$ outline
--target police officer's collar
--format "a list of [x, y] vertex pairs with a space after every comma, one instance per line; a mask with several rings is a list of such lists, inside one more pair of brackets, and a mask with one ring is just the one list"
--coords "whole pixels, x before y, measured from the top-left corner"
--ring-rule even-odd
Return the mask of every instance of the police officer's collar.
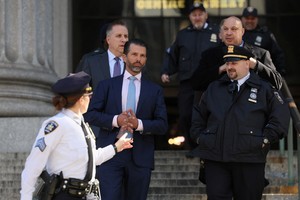
[[249, 80], [250, 74], [249, 72], [247, 75], [242, 78], [238, 80], [236, 81], [238, 81], [238, 85], [241, 86], [248, 78]]
[[193, 24], [192, 24], [186, 29], [191, 30], [198, 30], [207, 29], [208, 28], [208, 24], [207, 21], [201, 29], [198, 29], [194, 28]]
[[[245, 80], [244, 84], [254, 88], [258, 88], [258, 90], [261, 86], [260, 79], [260, 77], [251, 70], [250, 71], [250, 77], [246, 80]], [[225, 74], [218, 80], [220, 81], [225, 84], [226, 84], [226, 85], [230, 83], [231, 81], [227, 74]]]
[[72, 111], [73, 110], [63, 108], [61, 112], [70, 118], [78, 124], [80, 125], [83, 118], [83, 116], [81, 116]]

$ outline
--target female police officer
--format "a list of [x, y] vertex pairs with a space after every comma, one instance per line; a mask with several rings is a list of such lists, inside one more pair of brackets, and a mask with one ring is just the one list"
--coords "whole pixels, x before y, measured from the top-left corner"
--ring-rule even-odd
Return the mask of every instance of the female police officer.
[[[40, 175], [44, 170], [50, 175], [60, 175], [58, 183], [54, 187], [55, 191], [53, 197], [47, 198], [56, 200], [61, 199], [85, 199], [97, 190], [95, 176], [95, 166], [100, 164], [111, 158], [118, 152], [128, 148], [132, 148], [132, 140], [125, 139], [126, 134], [114, 144], [96, 150], [94, 137], [87, 124], [83, 123], [83, 115], [87, 110], [92, 93], [92, 89], [89, 85], [90, 80], [90, 76], [84, 72], [80, 72], [70, 75], [57, 81], [52, 87], [52, 91], [57, 94], [52, 99], [54, 107], [61, 112], [44, 121], [34, 143], [31, 152], [26, 161], [24, 169], [22, 173], [21, 190], [21, 200], [32, 200], [35, 185]], [[122, 127], [123, 130], [128, 128]], [[99, 197], [99, 194], [94, 195]]]

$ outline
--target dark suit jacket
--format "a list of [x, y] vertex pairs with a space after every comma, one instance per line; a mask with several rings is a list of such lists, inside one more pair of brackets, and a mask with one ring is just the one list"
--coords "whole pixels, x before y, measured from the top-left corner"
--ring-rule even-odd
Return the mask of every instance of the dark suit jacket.
[[[89, 54], [84, 56], [83, 57], [79, 64], [77, 68], [77, 70], [81, 70], [86, 72], [87, 73], [91, 76], [91, 79], [90, 86], [95, 90], [99, 82], [100, 81], [111, 78], [108, 57], [108, 52], [106, 51], [97, 51], [99, 52]], [[99, 128], [95, 126], [92, 125], [91, 127], [96, 136], [98, 136]]]
[[95, 89], [96, 88], [99, 81], [111, 78], [110, 73], [109, 67], [108, 54], [106, 50], [104, 53], [94, 54], [87, 56], [82, 60], [80, 64], [81, 69], [87, 73], [92, 77], [90, 85]]
[[[132, 150], [134, 162], [139, 166], [143, 167], [154, 168], [154, 135], [162, 135], [166, 133], [168, 127], [167, 120], [167, 113], [162, 88], [158, 85], [148, 80], [142, 75], [141, 82], [141, 88], [140, 95], [136, 111], [136, 117], [142, 120], [144, 130], [141, 132], [137, 131], [133, 134], [134, 146]], [[100, 129], [97, 140], [98, 147], [104, 147], [114, 143], [119, 129], [112, 126], [113, 116], [122, 113], [122, 99], [121, 95], [122, 93], [123, 75], [99, 82], [97, 89], [95, 91], [90, 103], [88, 111], [84, 116], [86, 121], [93, 125], [100, 127]]]

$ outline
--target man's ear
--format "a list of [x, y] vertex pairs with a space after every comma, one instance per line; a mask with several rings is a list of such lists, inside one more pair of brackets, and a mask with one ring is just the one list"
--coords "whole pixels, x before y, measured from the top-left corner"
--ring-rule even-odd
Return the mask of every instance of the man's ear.
[[123, 61], [126, 62], [126, 58], [127, 58], [125, 54], [123, 52], [122, 57]]
[[245, 28], [242, 28], [242, 34], [243, 36], [245, 32]]

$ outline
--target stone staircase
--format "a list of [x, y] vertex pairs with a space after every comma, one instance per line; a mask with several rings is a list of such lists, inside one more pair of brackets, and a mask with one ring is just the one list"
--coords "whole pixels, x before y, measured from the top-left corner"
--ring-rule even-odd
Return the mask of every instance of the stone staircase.
[[[198, 181], [199, 169], [199, 158], [186, 158], [185, 155], [187, 151], [164, 151], [155, 151], [155, 169], [152, 174], [152, 178], [147, 200], [207, 200], [207, 197], [205, 193], [205, 185]], [[297, 181], [295, 179], [295, 184], [290, 187], [288, 183], [287, 156], [280, 156], [278, 151], [271, 151], [268, 156], [268, 159], [266, 167], [266, 177], [270, 180], [270, 185], [265, 188], [263, 199], [266, 200], [298, 200], [298, 186], [296, 185]], [[296, 168], [297, 161], [296, 156], [293, 161], [293, 170], [296, 172], [295, 177], [297, 177], [297, 166]]]
[[[185, 158], [186, 151], [180, 150], [161, 150], [155, 152], [155, 169], [153, 172], [148, 196], [147, 200], [207, 200], [205, 193], [205, 185], [204, 185], [198, 181], [199, 159], [197, 158]], [[269, 186], [265, 188], [263, 199], [266, 200], [299, 200], [298, 194], [297, 177], [297, 159], [294, 157], [293, 169], [295, 173], [295, 183], [290, 187], [288, 183], [287, 156], [280, 156], [278, 151], [270, 151], [266, 168], [266, 175], [270, 182]], [[20, 174], [23, 168], [28, 153], [0, 153], [0, 200], [13, 200], [20, 199], [20, 184], [21, 178]]]
[[5, 153], [1, 152], [0, 155], [0, 200], [15, 200], [20, 199], [20, 185], [21, 177], [20, 175], [23, 169], [25, 161], [27, 157], [28, 153]]

